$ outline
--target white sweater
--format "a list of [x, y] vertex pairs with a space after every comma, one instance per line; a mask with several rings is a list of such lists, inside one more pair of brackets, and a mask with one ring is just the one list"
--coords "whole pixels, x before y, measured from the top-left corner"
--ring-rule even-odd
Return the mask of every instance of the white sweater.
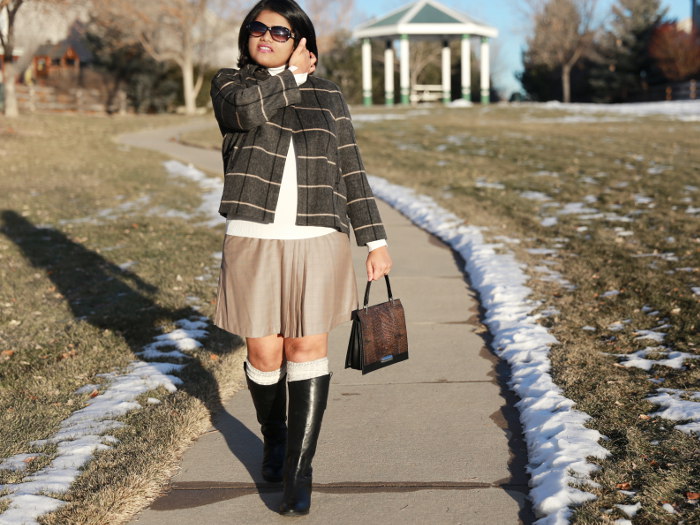
[[[306, 239], [329, 234], [338, 230], [332, 228], [317, 226], [300, 226], [295, 224], [297, 212], [297, 181], [296, 158], [294, 145], [292, 140], [287, 154], [276, 208], [274, 222], [266, 224], [243, 220], [226, 220], [226, 234], [235, 236], [266, 239]], [[387, 245], [385, 238], [367, 243], [369, 251]], [[295, 74], [298, 86], [307, 81], [307, 73]], [[272, 76], [284, 71], [285, 65], [280, 67], [267, 69]]]

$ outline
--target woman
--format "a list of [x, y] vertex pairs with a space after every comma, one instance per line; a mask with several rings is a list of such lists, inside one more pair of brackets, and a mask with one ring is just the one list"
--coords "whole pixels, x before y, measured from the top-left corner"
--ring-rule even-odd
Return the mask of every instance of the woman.
[[[220, 212], [227, 220], [215, 323], [223, 329], [246, 337], [247, 357], [244, 369], [264, 439], [263, 478], [271, 482], [285, 482], [281, 515], [306, 515], [310, 509], [312, 462], [327, 401], [330, 378], [328, 363], [328, 333], [335, 325], [350, 320], [352, 310], [357, 309], [357, 294], [349, 244], [349, 222], [353, 228], [357, 245], [368, 245], [367, 280], [377, 280], [389, 272], [392, 264], [381, 219], [363, 167], [346, 103], [336, 84], [313, 76], [318, 58], [314, 27], [305, 12], [292, 0], [264, 0], [257, 3], [243, 21], [239, 36], [239, 69], [221, 69], [213, 79], [211, 93], [214, 110], [222, 134], [225, 180]], [[286, 412], [287, 387], [289, 400], [288, 419]]]

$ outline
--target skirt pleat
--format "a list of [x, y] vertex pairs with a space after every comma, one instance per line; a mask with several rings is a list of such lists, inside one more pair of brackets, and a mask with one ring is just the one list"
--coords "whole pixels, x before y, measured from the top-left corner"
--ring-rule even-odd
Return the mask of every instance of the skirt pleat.
[[241, 237], [229, 235], [225, 236], [214, 323], [220, 328], [243, 337], [259, 337], [276, 334], [286, 337], [300, 337], [328, 332], [337, 325], [350, 320], [352, 311], [358, 307], [356, 283], [348, 235], [340, 231], [321, 236], [305, 239], [284, 240]]

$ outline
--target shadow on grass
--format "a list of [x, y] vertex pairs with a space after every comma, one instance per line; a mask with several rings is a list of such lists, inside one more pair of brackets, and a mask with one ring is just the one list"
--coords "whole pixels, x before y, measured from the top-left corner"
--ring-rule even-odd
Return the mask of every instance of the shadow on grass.
[[[39, 228], [15, 211], [5, 209], [2, 213], [2, 233], [18, 246], [33, 267], [44, 270], [60, 294], [64, 297], [76, 318], [103, 330], [109, 330], [121, 336], [137, 358], [144, 345], [152, 341], [162, 323], [202, 317], [194, 308], [167, 309], [157, 304], [154, 298], [158, 288], [146, 282], [136, 274], [115, 264], [70, 238], [63, 232], [53, 229]], [[230, 450], [248, 471], [262, 500], [270, 509], [274, 508], [268, 494], [271, 486], [258, 480], [261, 463], [262, 442], [257, 435], [224, 409], [216, 379], [197, 358], [192, 358], [179, 374], [183, 381], [179, 389], [200, 400], [209, 411], [212, 425], [222, 433]], [[226, 340], [221, 346], [229, 349], [241, 346], [241, 340], [213, 327], [217, 338]], [[204, 505], [209, 502], [189, 500], [188, 507]], [[175, 499], [176, 508], [185, 508]]]

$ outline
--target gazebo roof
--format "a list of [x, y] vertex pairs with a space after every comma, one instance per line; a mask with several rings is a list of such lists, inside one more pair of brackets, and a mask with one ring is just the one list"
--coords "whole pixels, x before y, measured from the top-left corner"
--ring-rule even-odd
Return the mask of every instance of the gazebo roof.
[[356, 38], [392, 37], [398, 38], [402, 35], [426, 36], [430, 35], [442, 37], [450, 35], [469, 35], [489, 37], [498, 37], [497, 29], [478, 22], [464, 14], [447, 7], [433, 0], [420, 0], [420, 1], [404, 6], [384, 16], [373, 19], [359, 26], [352, 34]]

